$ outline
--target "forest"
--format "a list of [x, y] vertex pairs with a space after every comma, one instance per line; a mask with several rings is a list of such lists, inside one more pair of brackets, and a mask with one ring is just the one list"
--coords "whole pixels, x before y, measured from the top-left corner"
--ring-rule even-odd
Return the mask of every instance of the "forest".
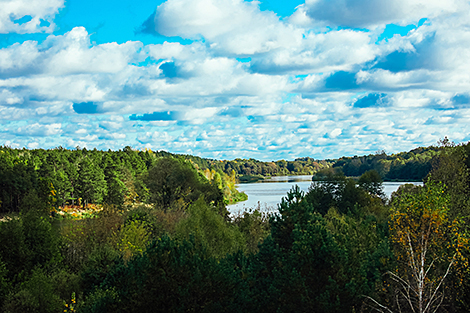
[[383, 151], [379, 151], [375, 154], [371, 154], [366, 156], [342, 157], [334, 162], [333, 167], [341, 169], [346, 176], [354, 177], [358, 177], [367, 171], [372, 170], [376, 170], [385, 181], [422, 181], [430, 171], [432, 167], [433, 158], [438, 155], [442, 147], [429, 146], [431, 147], [419, 147], [408, 152], [404, 152], [388, 155]]
[[[254, 160], [219, 161], [147, 150], [137, 151], [128, 147], [118, 151], [75, 149], [35, 150], [0, 148], [0, 311], [5, 312], [327, 312], [468, 312], [470, 308], [469, 236], [470, 198], [470, 143], [456, 145], [445, 140], [436, 148], [420, 148], [390, 157], [383, 153], [368, 156], [322, 161], [304, 158], [293, 161], [261, 162]], [[254, 208], [235, 216], [228, 213], [226, 205], [245, 198], [235, 190], [235, 184], [242, 176], [305, 173], [321, 173], [322, 181], [314, 181], [306, 194], [295, 187], [282, 199], [277, 212], [269, 215]], [[399, 168], [421, 168], [414, 173], [424, 181], [424, 187], [404, 184], [388, 199], [383, 195], [382, 179], [402, 179]]]

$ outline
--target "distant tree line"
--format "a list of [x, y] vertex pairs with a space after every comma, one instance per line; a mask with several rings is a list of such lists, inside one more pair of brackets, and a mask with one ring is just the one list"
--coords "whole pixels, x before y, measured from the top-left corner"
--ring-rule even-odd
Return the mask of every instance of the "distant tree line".
[[432, 167], [432, 163], [441, 150], [441, 148], [431, 146], [426, 148], [420, 147], [407, 152], [403, 152], [389, 155], [382, 151], [377, 153], [364, 156], [344, 157], [340, 158], [334, 163], [333, 167], [341, 170], [346, 176], [353, 177], [358, 177], [367, 171], [372, 170], [376, 170], [385, 181], [422, 181], [428, 174]]
[[321, 169], [329, 167], [333, 164], [332, 160], [318, 160], [308, 157], [298, 158], [292, 161], [281, 160], [268, 162], [265, 162], [253, 159], [239, 159], [239, 158], [232, 160], [217, 160], [205, 159], [193, 156], [185, 155], [183, 156], [190, 160], [200, 168], [204, 169], [209, 168], [222, 171], [229, 174], [233, 171], [239, 176], [248, 175], [276, 176], [291, 175], [312, 175]]

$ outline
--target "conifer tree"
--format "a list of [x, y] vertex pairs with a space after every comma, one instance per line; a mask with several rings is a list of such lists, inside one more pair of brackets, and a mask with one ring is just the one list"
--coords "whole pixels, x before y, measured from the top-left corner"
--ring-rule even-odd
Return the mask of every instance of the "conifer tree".
[[95, 164], [89, 157], [83, 157], [79, 164], [78, 181], [79, 191], [79, 195], [82, 199], [84, 207], [88, 203], [101, 203], [107, 191], [106, 188], [106, 182], [104, 174], [102, 169]]

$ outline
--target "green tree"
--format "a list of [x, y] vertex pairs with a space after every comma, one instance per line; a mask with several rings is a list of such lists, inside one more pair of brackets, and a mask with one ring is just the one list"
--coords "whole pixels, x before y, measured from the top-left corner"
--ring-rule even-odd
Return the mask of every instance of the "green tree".
[[122, 179], [122, 175], [117, 165], [115, 164], [113, 159], [109, 155], [105, 155], [104, 172], [105, 178], [107, 185], [107, 193], [104, 198], [105, 203], [118, 206], [122, 206], [124, 203], [127, 191], [127, 188]]
[[361, 209], [367, 206], [371, 203], [371, 197], [363, 189], [358, 187], [353, 179], [347, 178], [340, 172], [329, 168], [328, 170], [319, 172], [316, 176], [313, 177], [314, 180], [307, 193], [305, 199], [314, 207], [316, 211], [323, 215], [325, 215], [331, 208], [335, 208], [341, 213], [352, 213], [359, 214]]
[[241, 308], [234, 302], [242, 288], [237, 283], [237, 271], [232, 270], [226, 263], [209, 257], [203, 247], [197, 244], [192, 240], [180, 242], [163, 235], [162, 239], [151, 243], [142, 255], [137, 256], [126, 263], [122, 261], [114, 266], [105, 279], [87, 299], [82, 311], [87, 312], [206, 312], [237, 311]]
[[196, 242], [200, 244], [205, 245], [210, 255], [219, 258], [224, 257], [229, 253], [235, 253], [236, 251], [245, 249], [245, 242], [242, 233], [233, 225], [226, 222], [223, 217], [219, 215], [215, 209], [210, 207], [202, 197], [188, 207], [189, 216], [178, 224], [176, 233], [186, 239], [193, 235]]
[[78, 195], [82, 198], [84, 207], [88, 203], [101, 203], [107, 191], [106, 188], [106, 182], [104, 174], [102, 169], [95, 164], [89, 157], [85, 157], [81, 159], [79, 164], [78, 181], [79, 190]]
[[383, 188], [383, 184], [382, 186], [383, 181], [379, 173], [375, 170], [369, 170], [362, 174], [358, 180], [358, 183], [360, 187], [369, 193], [376, 196], [383, 197], [384, 195]]
[[0, 308], [2, 308], [7, 295], [10, 288], [10, 286], [8, 278], [8, 270], [2, 260], [0, 256]]
[[451, 208], [450, 213], [452, 217], [456, 216], [463, 217], [470, 221], [470, 171], [469, 167], [470, 159], [468, 155], [470, 148], [469, 144], [457, 146], [446, 141], [439, 156], [435, 158], [432, 171], [430, 173], [429, 178], [435, 182], [440, 182], [444, 184], [446, 188], [446, 192], [450, 195], [450, 204]]
[[25, 156], [18, 156], [7, 150], [0, 150], [0, 197], [1, 205], [0, 210], [4, 212], [20, 211], [20, 206], [24, 196], [30, 191], [33, 190], [39, 191], [40, 187], [40, 181], [39, 179], [33, 163]]
[[372, 293], [377, 282], [381, 280], [380, 269], [386, 266], [379, 261], [390, 255], [385, 242], [376, 231], [377, 225], [372, 222], [357, 221], [337, 213], [329, 213], [323, 216], [316, 211], [312, 204], [307, 201], [298, 187], [292, 189], [282, 201], [279, 207], [279, 214], [274, 215], [271, 221], [271, 234], [260, 246], [259, 253], [253, 256], [248, 283], [259, 296], [254, 296], [252, 311], [265, 312], [279, 311], [284, 312], [296, 311], [307, 312], [349, 312], [360, 309], [363, 301], [363, 295]]
[[7, 313], [19, 313], [26, 312], [43, 313], [58, 312], [62, 311], [63, 305], [63, 300], [61, 300], [54, 287], [51, 277], [41, 268], [34, 269], [30, 278], [23, 282], [20, 287], [18, 292], [9, 293], [2, 310]]
[[57, 264], [61, 259], [59, 247], [59, 236], [53, 228], [48, 217], [41, 210], [25, 209], [21, 213], [19, 218], [10, 219], [0, 223], [0, 253], [2, 261], [6, 268], [6, 273], [8, 280], [16, 285], [26, 278], [35, 267], [49, 268]]
[[180, 159], [176, 159], [169, 157], [164, 157], [156, 161], [154, 167], [149, 170], [147, 177], [145, 181], [150, 193], [150, 201], [155, 203], [156, 207], [165, 210], [172, 208], [179, 202], [185, 207], [198, 199], [203, 195], [206, 203], [214, 205], [223, 216], [228, 215], [223, 202], [223, 195], [216, 185], [212, 185], [203, 175], [198, 173], [191, 163]]
[[246, 211], [241, 214], [237, 215], [232, 219], [232, 223], [237, 226], [244, 236], [245, 238], [248, 253], [258, 253], [258, 247], [270, 233], [269, 228], [269, 215], [257, 209], [254, 210]]

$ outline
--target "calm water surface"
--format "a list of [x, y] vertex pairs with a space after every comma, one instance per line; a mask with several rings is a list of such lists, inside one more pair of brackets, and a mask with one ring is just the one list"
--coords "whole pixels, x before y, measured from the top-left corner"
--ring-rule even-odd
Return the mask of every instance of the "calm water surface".
[[[233, 214], [252, 208], [259, 208], [264, 211], [272, 212], [277, 211], [277, 205], [281, 200], [294, 185], [298, 185], [306, 193], [312, 182], [312, 176], [277, 176], [266, 180], [254, 183], [240, 184], [237, 185], [237, 189], [244, 192], [248, 195], [248, 199], [249, 200], [232, 205], [227, 206], [228, 210]], [[399, 186], [407, 182], [384, 182], [384, 191], [388, 198], [391, 194], [391, 193], [397, 190]], [[416, 182], [411, 183], [422, 185], [422, 183]]]

